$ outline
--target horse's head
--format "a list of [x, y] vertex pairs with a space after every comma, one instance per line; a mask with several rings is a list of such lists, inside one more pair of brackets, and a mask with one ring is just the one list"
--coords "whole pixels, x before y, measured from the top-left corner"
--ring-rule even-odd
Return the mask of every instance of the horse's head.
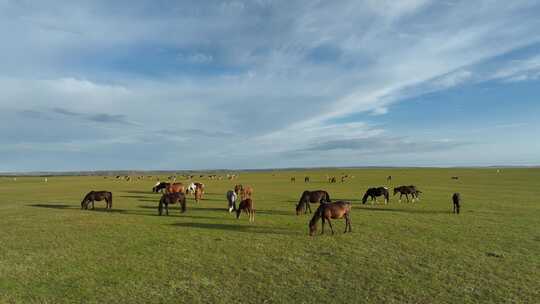
[[301, 203], [298, 203], [296, 206], [296, 214], [297, 216], [301, 214], [304, 210], [304, 209]]
[[317, 232], [317, 224], [314, 220], [310, 221], [309, 226], [308, 224], [309, 230], [309, 235], [312, 236]]

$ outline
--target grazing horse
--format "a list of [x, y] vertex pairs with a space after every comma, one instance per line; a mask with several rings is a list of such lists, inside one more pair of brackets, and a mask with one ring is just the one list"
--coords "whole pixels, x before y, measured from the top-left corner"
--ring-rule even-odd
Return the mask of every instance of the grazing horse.
[[417, 199], [419, 200], [419, 193], [422, 193], [415, 186], [411, 185], [407, 186], [402, 186], [396, 187], [392, 190], [394, 190], [394, 197], [397, 193], [401, 193], [400, 194], [399, 202], [401, 202], [402, 195], [406, 194], [407, 203], [409, 199], [408, 195], [410, 194], [412, 198], [412, 202], [414, 202], [416, 198]]
[[240, 193], [241, 201], [245, 201], [244, 200], [252, 197], [253, 192], [253, 188], [250, 186], [244, 186]]
[[459, 193], [455, 193], [452, 195], [453, 207], [453, 213], [459, 214], [460, 212], [461, 198]]
[[365, 193], [365, 194], [362, 199], [362, 204], [366, 203], [368, 197], [372, 198], [371, 199], [372, 204], [374, 199], [376, 203], [377, 201], [377, 197], [380, 196], [384, 196], [385, 202], [385, 204], [387, 204], [389, 200], [389, 195], [388, 188], [384, 187], [375, 187], [373, 188], [369, 188]]
[[350, 217], [351, 207], [351, 203], [344, 201], [340, 201], [333, 203], [323, 203], [318, 207], [309, 223], [309, 235], [312, 236], [316, 233], [317, 229], [317, 223], [322, 217], [322, 229], [321, 234], [324, 234], [324, 226], [326, 220], [330, 227], [333, 235], [334, 233], [330, 218], [331, 219], [339, 219], [344, 218], [346, 225], [344, 233], [348, 232], [352, 232], [351, 221]]
[[226, 193], [226, 197], [228, 202], [228, 207], [229, 213], [236, 211], [236, 201], [238, 197], [236, 193], [232, 190], [230, 190]]
[[311, 212], [310, 203], [317, 203], [321, 204], [326, 202], [327, 203], [331, 202], [330, 196], [329, 196], [328, 192], [323, 190], [309, 191], [305, 190], [302, 194], [296, 207], [296, 215], [300, 215], [303, 210], [305, 215], [309, 209], [310, 214]]
[[311, 177], [307, 176], [304, 178], [304, 182], [307, 182], [305, 183], [310, 182], [310, 178]]
[[459, 178], [458, 176], [452, 176], [451, 179], [456, 180], [460, 179]]
[[152, 187], [152, 192], [157, 193], [169, 187], [170, 183], [166, 182], [157, 182], [153, 188]]
[[295, 177], [291, 177], [290, 181], [293, 183], [295, 183], [296, 182], [296, 178]]
[[165, 192], [169, 194], [172, 193], [184, 193], [184, 187], [182, 183], [173, 183], [168, 186], [167, 187]]
[[90, 192], [86, 194], [81, 203], [81, 209], [88, 209], [88, 206], [90, 202], [92, 204], [92, 208], [94, 211], [94, 201], [100, 201], [105, 200], [106, 204], [106, 209], [112, 209], [112, 193], [108, 191], [90, 191]]
[[390, 182], [392, 180], [392, 176], [390, 175], [388, 176], [387, 177], [387, 182]]
[[246, 199], [241, 201], [239, 205], [239, 207], [236, 211], [236, 218], [239, 219], [239, 217], [242, 211], [245, 211], [249, 216], [249, 221], [254, 223], [255, 211], [251, 197]]
[[171, 204], [179, 203], [181, 208], [181, 213], [184, 213], [186, 210], [186, 201], [185, 194], [180, 192], [175, 192], [173, 193], [167, 193], [163, 194], [159, 202], [158, 208], [158, 212], [160, 216], [161, 216], [163, 212], [163, 208], [165, 208], [165, 212], [167, 216], [169, 215], [168, 210], [168, 205]]
[[330, 178], [329, 179], [329, 183], [336, 183], [336, 177], [334, 176]]

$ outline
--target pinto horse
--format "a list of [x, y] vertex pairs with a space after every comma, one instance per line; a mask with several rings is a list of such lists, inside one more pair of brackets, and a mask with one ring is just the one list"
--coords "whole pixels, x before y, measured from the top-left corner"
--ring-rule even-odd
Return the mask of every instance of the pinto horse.
[[184, 213], [186, 210], [186, 202], [185, 193], [176, 192], [174, 193], [167, 193], [163, 194], [159, 202], [158, 208], [158, 212], [161, 217], [164, 208], [167, 216], [169, 215], [168, 210], [168, 205], [171, 204], [179, 203], [181, 208], [181, 213]]
[[88, 206], [91, 202], [92, 206], [93, 211], [94, 209], [94, 201], [100, 201], [105, 200], [106, 204], [106, 209], [112, 209], [112, 193], [108, 191], [90, 191], [90, 192], [86, 194], [81, 203], [81, 209], [88, 209]]
[[300, 215], [303, 210], [305, 215], [308, 209], [311, 214], [310, 203], [317, 203], [321, 204], [327, 202], [327, 203], [331, 202], [330, 196], [327, 192], [323, 190], [309, 191], [305, 190], [302, 194], [296, 207], [296, 215]]
[[365, 204], [369, 196], [371, 199], [372, 204], [374, 199], [376, 203], [377, 201], [377, 197], [380, 196], [384, 196], [385, 202], [385, 204], [387, 204], [389, 200], [389, 195], [388, 188], [384, 187], [378, 187], [374, 188], [369, 188], [365, 193], [362, 199], [362, 204]]
[[242, 211], [245, 211], [249, 216], [249, 222], [254, 222], [255, 212], [253, 202], [251, 198], [247, 198], [247, 199], [241, 201], [239, 205], [239, 207], [236, 211], [236, 218], [239, 219], [239, 217]]
[[331, 219], [339, 219], [344, 218], [346, 226], [344, 233], [348, 232], [352, 232], [350, 214], [352, 206], [350, 202], [343, 201], [339, 201], [334, 203], [326, 203], [320, 204], [309, 223], [309, 235], [312, 236], [316, 233], [317, 229], [317, 223], [322, 217], [322, 229], [321, 234], [324, 234], [324, 226], [326, 220], [330, 227], [333, 235], [334, 233], [333, 228], [331, 223]]
[[407, 186], [400, 186], [393, 189], [394, 191], [394, 196], [398, 193], [400, 193], [399, 202], [401, 202], [402, 195], [406, 195], [407, 202], [409, 202], [409, 198], [408, 195], [410, 194], [412, 198], [412, 202], [414, 202], [416, 198], [417, 199], [419, 200], [419, 193], [422, 193], [415, 186], [411, 185]]
[[238, 196], [237, 195], [233, 190], [229, 190], [226, 194], [226, 196], [228, 203], [228, 208], [230, 214], [232, 211], [236, 211], [236, 201]]
[[157, 193], [169, 187], [170, 183], [166, 182], [157, 182], [153, 188], [152, 187], [152, 192]]

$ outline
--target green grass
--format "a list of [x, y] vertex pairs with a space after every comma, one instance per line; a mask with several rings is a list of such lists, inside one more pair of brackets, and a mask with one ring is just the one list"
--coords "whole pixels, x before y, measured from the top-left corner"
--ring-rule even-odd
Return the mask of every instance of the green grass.
[[[125, 182], [101, 177], [50, 177], [48, 183], [37, 177], [0, 178], [0, 302], [41, 303], [82, 302], [127, 303], [345, 303], [539, 303], [540, 293], [540, 169], [505, 169], [498, 175], [495, 169], [344, 169], [294, 172], [278, 171], [274, 172], [242, 173], [237, 181], [202, 180], [207, 186], [207, 196], [198, 206], [189, 198], [187, 213], [180, 214], [177, 205], [171, 208], [169, 217], [157, 216], [158, 195], [149, 192], [155, 180]], [[344, 221], [334, 221], [335, 235], [309, 237], [307, 226], [310, 216], [295, 216], [293, 207], [304, 189], [327, 189], [333, 198], [353, 201], [352, 222], [353, 234], [343, 234]], [[386, 185], [386, 175], [393, 175], [392, 185], [415, 184], [424, 192], [421, 202], [399, 204], [394, 196], [388, 205], [361, 205], [360, 198], [368, 186]], [[226, 212], [225, 192], [237, 182], [254, 186], [255, 223], [250, 224], [244, 215], [238, 220]], [[80, 199], [91, 189], [113, 191], [113, 212], [103, 212], [104, 203], [96, 203], [97, 211], [80, 211]], [[451, 215], [451, 194], [459, 191], [463, 197], [462, 215]], [[341, 172], [356, 176], [345, 183], [329, 184], [325, 182], [326, 174], [340, 176]], [[304, 175], [310, 175], [312, 182], [304, 185]], [[290, 176], [296, 176], [297, 183], [290, 183]], [[450, 180], [453, 175], [460, 176], [459, 180]]]

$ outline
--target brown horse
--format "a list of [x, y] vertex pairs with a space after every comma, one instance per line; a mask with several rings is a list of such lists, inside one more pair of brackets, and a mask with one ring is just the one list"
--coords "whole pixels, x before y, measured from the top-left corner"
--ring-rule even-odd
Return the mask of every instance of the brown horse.
[[194, 194], [194, 196], [196, 203], [200, 203], [199, 202], [202, 198], [203, 193], [203, 189], [199, 187], [196, 187]]
[[185, 212], [186, 210], [186, 202], [185, 193], [176, 192], [174, 193], [169, 193], [163, 194], [159, 202], [158, 208], [158, 212], [160, 216], [162, 215], [164, 207], [167, 216], [169, 215], [168, 210], [168, 205], [171, 204], [179, 203], [181, 208], [181, 213]]
[[88, 209], [88, 206], [91, 202], [92, 206], [93, 211], [94, 209], [94, 201], [100, 201], [105, 200], [106, 204], [106, 209], [112, 209], [112, 193], [108, 191], [90, 191], [90, 192], [86, 194], [81, 203], [81, 209]]
[[344, 201], [339, 201], [334, 203], [325, 203], [321, 204], [315, 212], [312, 218], [309, 223], [309, 232], [310, 236], [314, 235], [317, 230], [317, 223], [321, 217], [322, 219], [322, 230], [321, 234], [324, 234], [324, 226], [326, 220], [330, 227], [333, 235], [334, 233], [330, 218], [331, 219], [339, 219], [344, 218], [346, 226], [344, 233], [348, 232], [346, 231], [352, 232], [351, 221], [350, 217], [351, 207], [351, 203]]
[[184, 185], [181, 183], [171, 183], [173, 184], [168, 184], [170, 185], [166, 187], [166, 194], [175, 193], [183, 193], [185, 192]]
[[327, 202], [331, 202], [330, 196], [327, 192], [323, 190], [309, 191], [305, 190], [302, 194], [301, 198], [296, 206], [296, 214], [299, 215], [303, 210], [305, 215], [309, 209], [310, 214], [311, 212], [310, 203], [319, 203], [319, 204]]
[[250, 199], [252, 196], [253, 192], [253, 188], [250, 186], [245, 186], [241, 191], [240, 196], [242, 201], [246, 199]]
[[241, 193], [243, 189], [243, 185], [241, 184], [237, 184], [236, 186], [235, 184], [234, 191], [237, 195], [241, 195], [239, 194]]
[[239, 205], [239, 207], [236, 211], [236, 218], [238, 219], [243, 209], [249, 216], [249, 221], [254, 223], [255, 211], [253, 203], [253, 202], [251, 198], [247, 198], [247, 199], [241, 201]]

